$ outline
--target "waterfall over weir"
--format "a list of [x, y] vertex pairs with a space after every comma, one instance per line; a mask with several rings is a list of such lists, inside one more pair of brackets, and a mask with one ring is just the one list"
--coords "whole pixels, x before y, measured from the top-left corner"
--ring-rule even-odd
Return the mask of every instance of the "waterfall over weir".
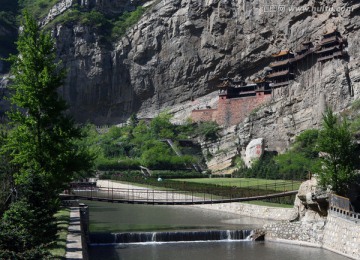
[[103, 234], [104, 233], [95, 233], [90, 235], [90, 240], [92, 244], [100, 244], [123, 243], [135, 243], [158, 242], [163, 242], [198, 241], [214, 241], [237, 240], [250, 240], [251, 230], [210, 230], [206, 231], [187, 231], [165, 232], [135, 232]]

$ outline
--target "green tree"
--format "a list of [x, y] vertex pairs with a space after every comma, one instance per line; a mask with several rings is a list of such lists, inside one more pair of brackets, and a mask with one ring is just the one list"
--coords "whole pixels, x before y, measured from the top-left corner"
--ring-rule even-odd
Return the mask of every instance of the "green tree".
[[41, 32], [36, 21], [24, 12], [25, 17], [21, 34], [17, 43], [19, 55], [11, 58], [13, 63], [12, 70], [14, 77], [14, 82], [10, 87], [12, 91], [11, 101], [15, 108], [8, 114], [14, 128], [9, 134], [3, 150], [11, 152], [12, 163], [18, 166], [19, 170], [15, 176], [16, 184], [26, 183], [30, 175], [35, 174], [41, 175], [54, 193], [58, 193], [73, 177], [75, 173], [91, 167], [91, 157], [84, 147], [79, 147], [75, 141], [82, 137], [81, 130], [75, 126], [71, 117], [65, 114], [67, 106], [64, 100], [58, 95], [57, 90], [62, 84], [65, 76], [65, 70], [56, 61], [54, 43], [49, 33]]
[[[22, 228], [20, 233], [13, 234], [20, 241], [25, 236], [27, 241], [34, 241], [26, 248], [31, 250], [38, 246], [48, 243], [55, 238], [54, 228], [55, 224], [53, 216], [59, 207], [57, 198], [60, 191], [74, 178], [75, 174], [90, 169], [92, 162], [92, 157], [85, 147], [78, 144], [77, 140], [83, 136], [81, 130], [75, 126], [73, 121], [65, 112], [67, 108], [66, 104], [57, 93], [57, 89], [62, 85], [65, 74], [64, 70], [56, 60], [54, 44], [50, 34], [42, 32], [36, 22], [29, 14], [25, 12], [22, 27], [17, 44], [19, 55], [11, 57], [14, 82], [10, 87], [12, 93], [10, 99], [14, 107], [8, 114], [13, 129], [9, 132], [4, 144], [1, 149], [2, 154], [9, 155], [11, 165], [15, 168], [14, 178], [18, 194], [19, 201], [5, 213], [2, 222], [5, 226], [9, 223]], [[27, 213], [32, 213], [24, 209], [31, 209], [34, 213], [31, 224], [28, 223]], [[16, 253], [22, 252], [23, 247], [9, 248]], [[6, 234], [6, 227], [0, 231], [0, 241]], [[27, 207], [15, 207], [20, 201]]]
[[355, 148], [356, 150], [354, 139], [349, 128], [349, 125], [345, 118], [340, 119], [334, 114], [332, 110], [328, 109], [326, 113], [323, 117], [323, 130], [320, 131], [318, 143], [320, 151], [324, 153], [322, 157], [323, 168], [319, 174], [321, 185], [326, 186], [330, 185], [333, 191], [340, 195], [347, 195], [349, 185], [354, 179], [354, 165], [356, 158]]
[[315, 129], [310, 129], [304, 131], [296, 137], [295, 141], [290, 150], [283, 154], [278, 155], [275, 160], [279, 168], [279, 175], [286, 179], [296, 179], [301, 180], [307, 178], [309, 172], [314, 173], [319, 172], [320, 164], [319, 158], [318, 154], [319, 154], [317, 143], [319, 131]]

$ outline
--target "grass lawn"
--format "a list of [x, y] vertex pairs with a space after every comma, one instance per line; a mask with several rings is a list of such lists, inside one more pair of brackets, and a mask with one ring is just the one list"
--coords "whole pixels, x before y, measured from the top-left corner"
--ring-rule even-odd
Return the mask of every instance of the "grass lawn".
[[241, 202], [243, 203], [255, 205], [271, 207], [290, 208], [293, 208], [294, 206], [292, 205], [276, 203], [260, 201], [250, 201], [248, 202]]
[[66, 245], [66, 240], [68, 232], [69, 221], [70, 217], [70, 211], [68, 208], [64, 208], [59, 211], [59, 212], [55, 214], [55, 216], [57, 220], [58, 233], [57, 234], [57, 240], [55, 241], [55, 245], [50, 248], [50, 252], [53, 256], [53, 259], [65, 259]]
[[198, 183], [218, 185], [224, 186], [239, 187], [253, 187], [262, 189], [266, 189], [267, 187], [271, 187], [277, 190], [282, 191], [287, 190], [289, 191], [298, 189], [302, 181], [273, 180], [271, 180], [252, 178], [195, 178], [193, 179], [171, 179], [174, 181], [187, 182]]

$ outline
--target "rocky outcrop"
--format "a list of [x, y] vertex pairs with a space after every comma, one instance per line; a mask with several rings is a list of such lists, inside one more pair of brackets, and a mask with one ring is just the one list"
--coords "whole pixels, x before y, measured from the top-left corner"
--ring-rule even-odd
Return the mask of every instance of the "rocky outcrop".
[[294, 203], [294, 206], [298, 213], [296, 219], [304, 222], [319, 221], [323, 221], [327, 214], [328, 207], [329, 201], [329, 193], [319, 187], [316, 178], [311, 178], [311, 179], [302, 183], [300, 187]]
[[52, 7], [45, 18], [42, 20], [40, 24], [43, 26], [47, 24], [58, 16], [60, 15], [69, 9], [75, 2], [74, 0], [61, 0]]
[[273, 240], [298, 241], [300, 244], [316, 246], [321, 246], [323, 240], [327, 214], [328, 204], [328, 194], [319, 187], [315, 178], [312, 178], [304, 182], [300, 185], [299, 190], [294, 203], [295, 214], [289, 220], [279, 223], [274, 223], [265, 225], [266, 233], [266, 239]]

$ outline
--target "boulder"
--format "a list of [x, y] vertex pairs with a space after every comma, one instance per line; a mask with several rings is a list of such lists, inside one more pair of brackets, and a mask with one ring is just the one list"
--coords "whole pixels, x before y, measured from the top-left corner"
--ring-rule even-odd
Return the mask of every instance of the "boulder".
[[253, 161], [260, 158], [263, 155], [264, 151], [264, 139], [262, 138], [257, 138], [259, 139], [255, 139], [251, 140], [249, 144], [247, 145], [245, 153], [245, 163], [247, 167], [251, 167]]

